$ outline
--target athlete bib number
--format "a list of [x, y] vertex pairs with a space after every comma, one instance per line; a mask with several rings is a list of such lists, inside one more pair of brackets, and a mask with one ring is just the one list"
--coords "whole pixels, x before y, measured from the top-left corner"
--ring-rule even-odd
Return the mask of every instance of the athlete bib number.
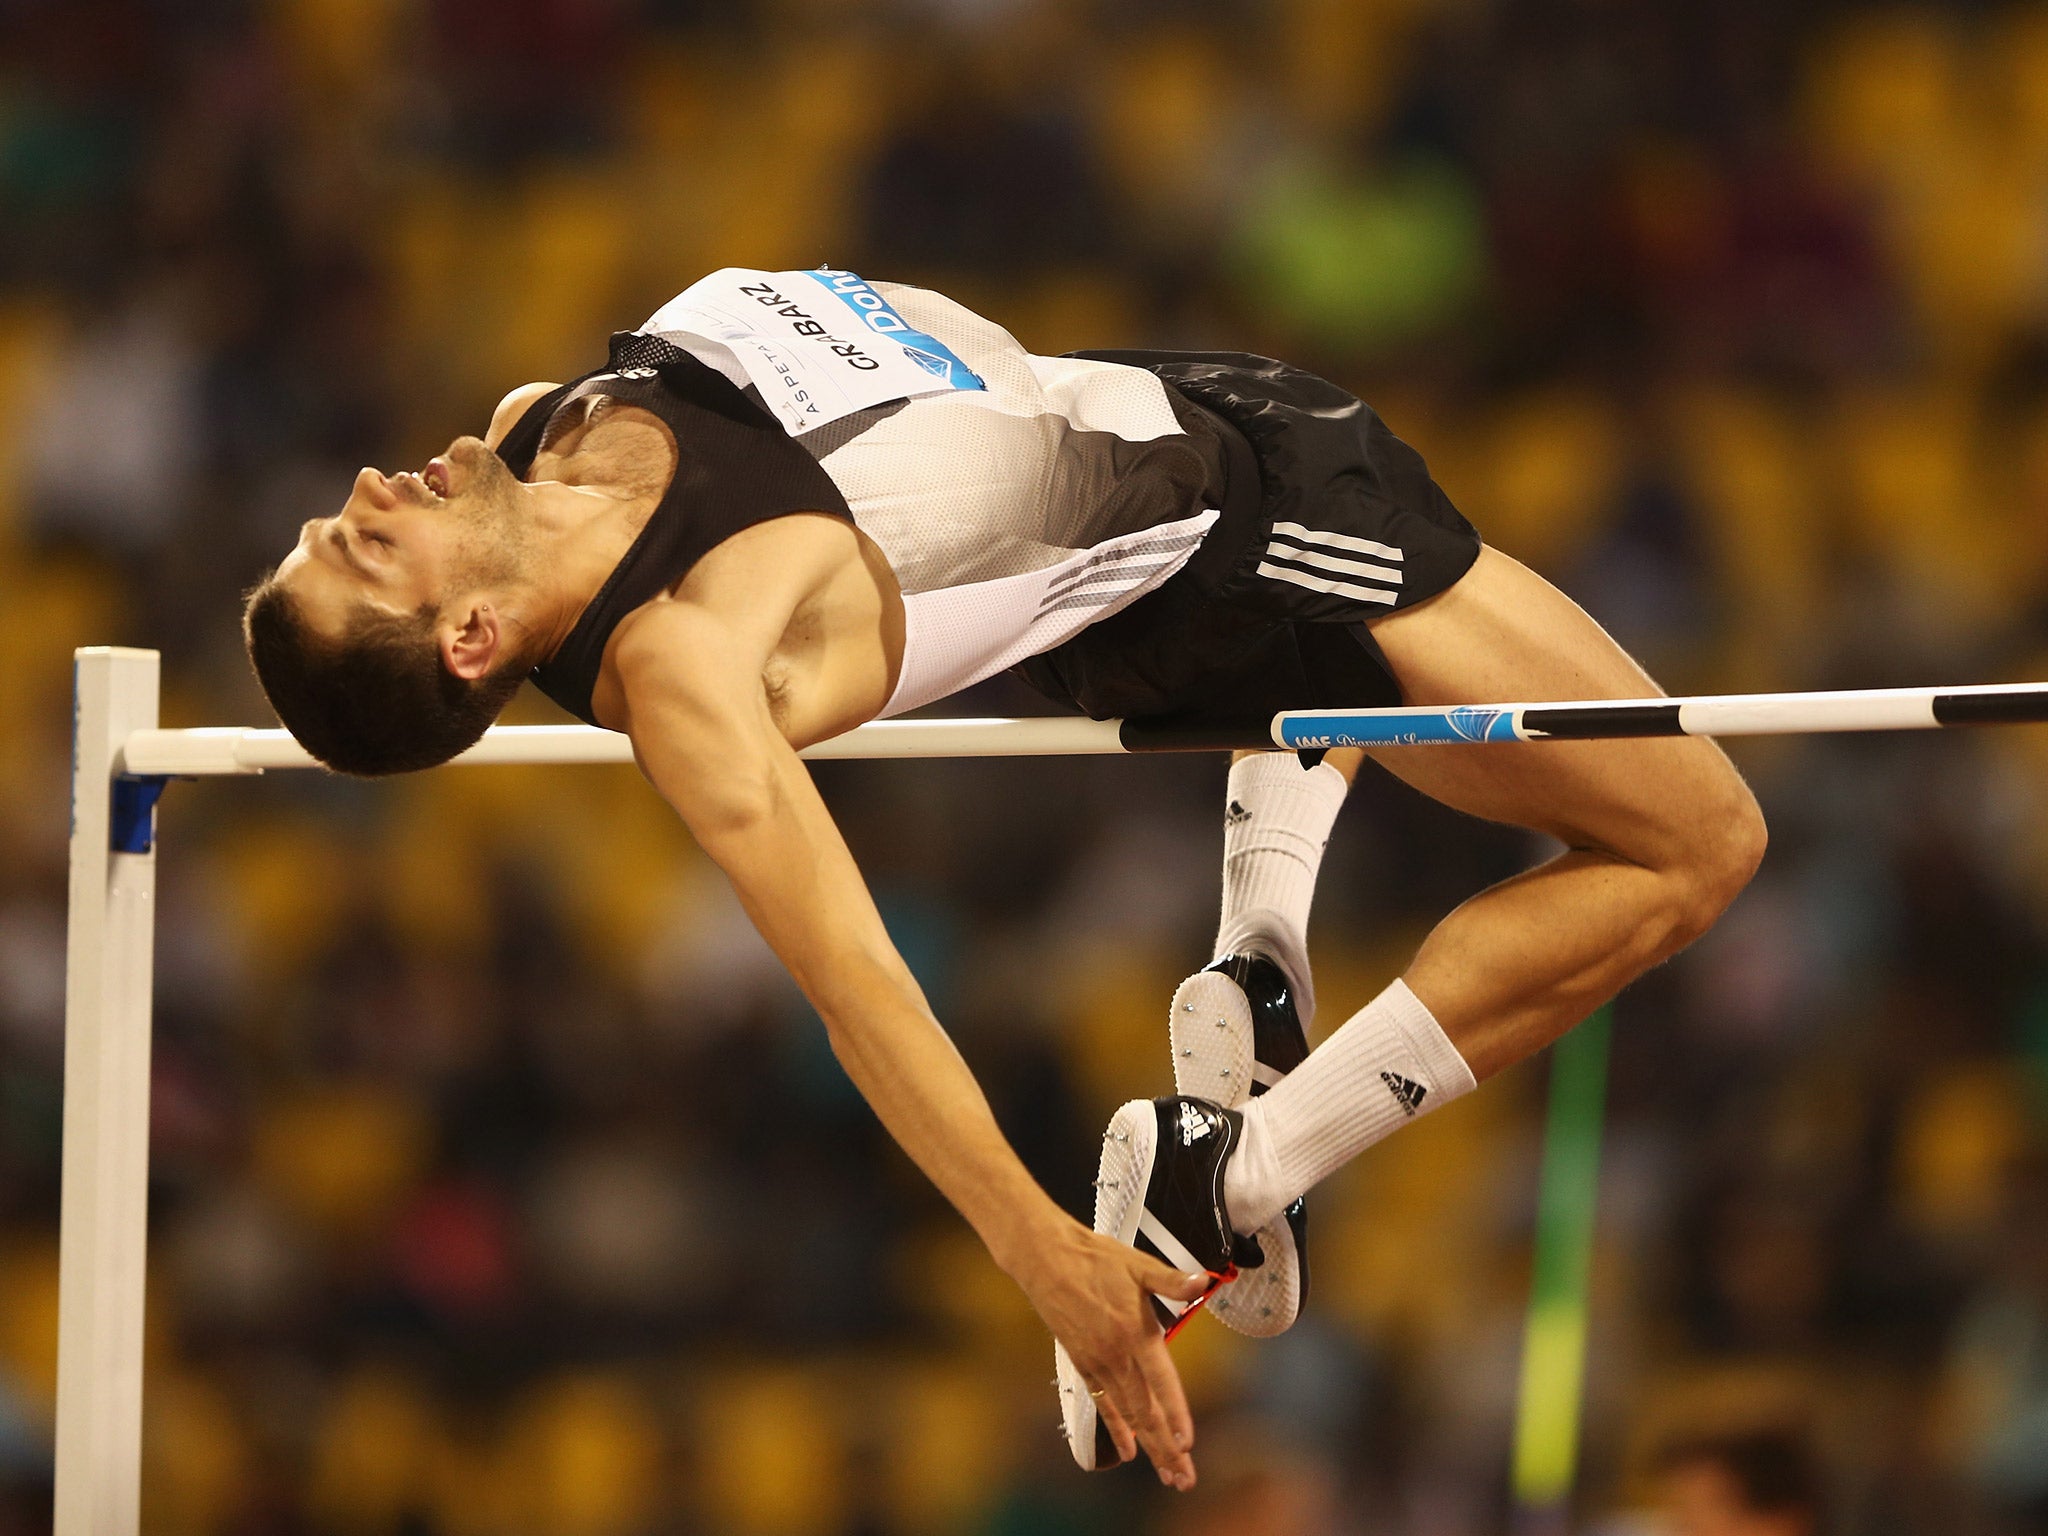
[[793, 437], [874, 405], [951, 390], [982, 390], [983, 382], [943, 343], [910, 325], [871, 286], [852, 273], [829, 268], [775, 273], [728, 267], [703, 278], [658, 310], [642, 331], [667, 337], [697, 337], [717, 343], [729, 353]]

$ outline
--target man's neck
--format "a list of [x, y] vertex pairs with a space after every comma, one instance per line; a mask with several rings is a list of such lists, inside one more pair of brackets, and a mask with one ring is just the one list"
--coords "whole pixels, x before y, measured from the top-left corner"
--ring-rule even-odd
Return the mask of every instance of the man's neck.
[[659, 495], [620, 496], [594, 486], [571, 486], [546, 481], [528, 488], [540, 500], [530, 604], [536, 663], [552, 658], [633, 544], [659, 502]]
[[524, 490], [542, 539], [534, 569], [537, 658], [551, 660], [654, 513], [676, 472], [676, 442], [662, 420], [636, 407], [614, 408], [600, 396], [577, 402], [585, 416], [566, 425], [532, 462]]
[[673, 477], [677, 453], [668, 428], [649, 412], [629, 407], [599, 413], [600, 400], [588, 403], [585, 416], [536, 457], [525, 493], [534, 498], [532, 509], [542, 539], [535, 573], [537, 658], [551, 660], [648, 521]]

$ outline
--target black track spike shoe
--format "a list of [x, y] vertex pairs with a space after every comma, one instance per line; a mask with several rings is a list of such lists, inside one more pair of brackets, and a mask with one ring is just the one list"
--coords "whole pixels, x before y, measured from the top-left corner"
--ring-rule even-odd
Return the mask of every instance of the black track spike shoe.
[[[1225, 1168], [1240, 1139], [1241, 1116], [1201, 1098], [1172, 1096], [1126, 1103], [1114, 1114], [1105, 1135], [1097, 1179], [1094, 1229], [1133, 1246], [1183, 1272], [1209, 1276], [1210, 1288], [1192, 1304], [1153, 1297], [1161, 1325], [1169, 1340], [1220, 1286], [1225, 1291], [1243, 1269], [1260, 1264], [1258, 1246], [1231, 1231], [1224, 1195]], [[1055, 1343], [1055, 1361], [1063, 1428], [1076, 1461], [1085, 1470], [1103, 1470], [1121, 1461], [1087, 1386], [1064, 1347]]]
[[[1180, 1093], [1203, 1096], [1235, 1108], [1278, 1082], [1308, 1057], [1308, 1046], [1295, 999], [1284, 972], [1269, 957], [1251, 952], [1225, 956], [1181, 984], [1171, 1004], [1170, 1029], [1176, 1086]], [[1212, 1302], [1211, 1310], [1224, 1325], [1256, 1338], [1276, 1335], [1292, 1325], [1308, 1295], [1307, 1210], [1304, 1197], [1254, 1234], [1266, 1262]]]

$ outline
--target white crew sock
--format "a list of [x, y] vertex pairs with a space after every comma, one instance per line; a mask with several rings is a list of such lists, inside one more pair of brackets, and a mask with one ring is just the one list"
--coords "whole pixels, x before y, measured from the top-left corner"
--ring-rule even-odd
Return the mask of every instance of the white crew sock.
[[1329, 834], [1350, 787], [1342, 774], [1325, 762], [1305, 771], [1294, 753], [1258, 753], [1235, 762], [1229, 771], [1224, 846], [1222, 911], [1214, 953], [1217, 958], [1251, 949], [1267, 954], [1280, 966], [1297, 998], [1297, 1014], [1306, 1029], [1314, 1014], [1313, 984], [1307, 954], [1306, 929], [1317, 876]]
[[1430, 1012], [1402, 980], [1397, 980], [1321, 1044], [1281, 1082], [1243, 1106], [1244, 1140], [1226, 1168], [1225, 1194], [1234, 1228], [1253, 1233], [1329, 1174], [1415, 1117], [1474, 1089], [1477, 1079]]

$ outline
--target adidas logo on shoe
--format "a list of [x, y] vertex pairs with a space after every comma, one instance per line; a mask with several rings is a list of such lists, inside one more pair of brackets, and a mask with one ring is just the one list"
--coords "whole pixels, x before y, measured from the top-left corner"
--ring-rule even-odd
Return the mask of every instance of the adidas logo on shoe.
[[1406, 1115], [1412, 1117], [1417, 1113], [1428, 1091], [1424, 1086], [1397, 1074], [1382, 1070], [1379, 1075]]
[[1178, 1125], [1181, 1143], [1185, 1147], [1193, 1147], [1197, 1142], [1215, 1134], [1216, 1128], [1213, 1117], [1205, 1112], [1192, 1100], [1184, 1100], [1180, 1107]]

